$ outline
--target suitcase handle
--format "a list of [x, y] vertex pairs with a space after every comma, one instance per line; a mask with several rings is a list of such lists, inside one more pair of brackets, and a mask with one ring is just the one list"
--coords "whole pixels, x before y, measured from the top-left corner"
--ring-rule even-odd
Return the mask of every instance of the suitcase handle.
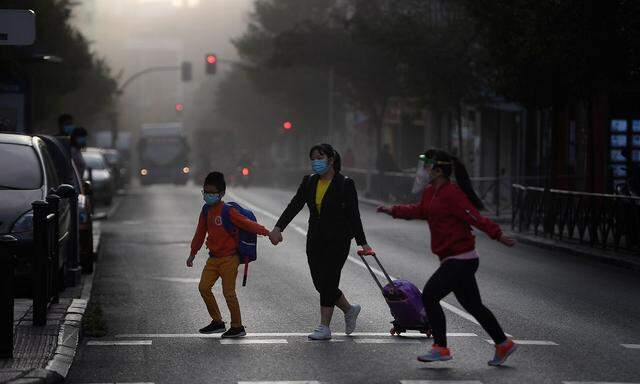
[[391, 286], [395, 287], [391, 278], [386, 271], [380, 262], [374, 250], [360, 250], [356, 252], [360, 257], [369, 271], [372, 276], [382, 292], [384, 292], [384, 288], [376, 275], [371, 268], [369, 264], [364, 256], [372, 256], [375, 260]]

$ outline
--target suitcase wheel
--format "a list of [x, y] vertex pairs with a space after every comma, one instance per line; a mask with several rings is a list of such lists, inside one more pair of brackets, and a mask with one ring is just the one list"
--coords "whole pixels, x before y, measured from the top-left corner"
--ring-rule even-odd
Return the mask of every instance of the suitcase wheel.
[[402, 335], [400, 334], [407, 331], [406, 330], [401, 328], [393, 327], [392, 329], [391, 327], [390, 333], [393, 337], [393, 335], [398, 335], [398, 336]]

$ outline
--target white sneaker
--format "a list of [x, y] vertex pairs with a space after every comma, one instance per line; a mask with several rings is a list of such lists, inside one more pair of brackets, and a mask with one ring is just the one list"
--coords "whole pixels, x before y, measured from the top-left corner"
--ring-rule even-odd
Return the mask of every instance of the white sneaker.
[[324, 325], [320, 324], [312, 333], [308, 335], [308, 338], [312, 340], [327, 340], [331, 339], [331, 332], [329, 327]]
[[357, 304], [353, 304], [350, 310], [345, 313], [345, 335], [349, 335], [355, 331], [357, 318], [361, 310], [361, 306]]

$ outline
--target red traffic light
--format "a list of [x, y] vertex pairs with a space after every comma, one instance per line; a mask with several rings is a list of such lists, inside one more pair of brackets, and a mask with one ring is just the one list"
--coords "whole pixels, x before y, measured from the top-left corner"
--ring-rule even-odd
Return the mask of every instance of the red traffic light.
[[175, 108], [176, 111], [181, 112], [184, 110], [184, 105], [181, 103], [176, 103]]
[[289, 121], [287, 121], [283, 123], [283, 128], [286, 130], [291, 130], [293, 126], [293, 124]]
[[249, 168], [245, 167], [242, 170], [242, 171], [243, 176], [247, 176], [251, 173], [250, 172]]
[[215, 55], [211, 54], [210, 54], [206, 56], [206, 59], [207, 63], [211, 64], [215, 64], [217, 61], [217, 57]]

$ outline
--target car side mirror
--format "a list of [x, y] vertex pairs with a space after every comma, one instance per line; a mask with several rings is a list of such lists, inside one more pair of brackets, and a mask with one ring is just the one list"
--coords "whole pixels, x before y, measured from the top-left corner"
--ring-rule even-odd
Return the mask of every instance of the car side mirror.
[[87, 196], [91, 196], [92, 194], [92, 183], [89, 181], [83, 181], [83, 188], [84, 192]]
[[61, 184], [54, 193], [62, 198], [73, 198], [76, 194], [75, 188], [72, 186], [68, 184]]

